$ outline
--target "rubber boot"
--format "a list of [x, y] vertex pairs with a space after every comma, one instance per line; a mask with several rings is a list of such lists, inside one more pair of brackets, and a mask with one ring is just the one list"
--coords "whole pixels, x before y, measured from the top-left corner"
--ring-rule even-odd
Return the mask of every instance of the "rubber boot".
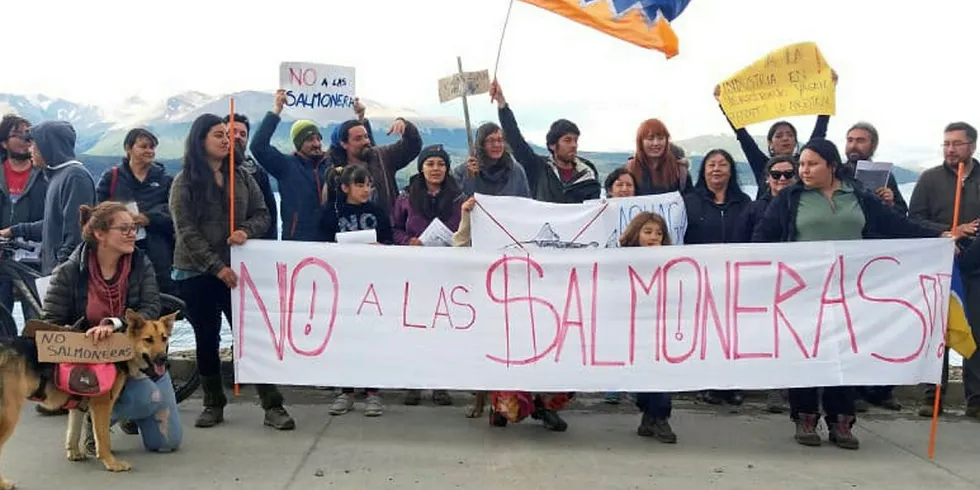
[[204, 393], [204, 408], [202, 412], [195, 421], [195, 427], [204, 428], [212, 427], [223, 422], [224, 422], [223, 409], [227, 403], [227, 399], [224, 392], [223, 385], [223, 381], [220, 375], [202, 377], [201, 386]]

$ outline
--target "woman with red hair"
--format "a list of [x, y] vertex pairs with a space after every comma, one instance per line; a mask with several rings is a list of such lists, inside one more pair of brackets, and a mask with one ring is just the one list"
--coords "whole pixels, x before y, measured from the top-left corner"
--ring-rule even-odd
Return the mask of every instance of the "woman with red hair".
[[667, 193], [676, 191], [683, 192], [693, 187], [692, 180], [685, 166], [681, 165], [677, 157], [672, 150], [672, 145], [670, 141], [670, 134], [663, 122], [658, 119], [648, 119], [639, 126], [636, 136], [636, 149], [634, 155], [627, 163], [627, 168], [636, 180], [636, 186], [635, 195], [639, 196], [646, 195]]

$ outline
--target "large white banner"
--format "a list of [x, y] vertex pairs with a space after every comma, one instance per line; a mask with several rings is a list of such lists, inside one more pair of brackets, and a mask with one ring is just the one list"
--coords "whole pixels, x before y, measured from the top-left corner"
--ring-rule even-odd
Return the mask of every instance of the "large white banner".
[[467, 248], [397, 247], [252, 240], [232, 251], [233, 268], [239, 275], [238, 288], [232, 292], [237, 374], [241, 383], [419, 388], [612, 391], [675, 391], [714, 388], [755, 389], [836, 385], [901, 385], [939, 382], [953, 252], [951, 239], [932, 239], [636, 248], [494, 251]]
[[663, 194], [624, 198], [613, 198], [594, 200], [579, 204], [558, 204], [517, 197], [475, 194], [478, 205], [471, 216], [472, 224], [472, 243], [474, 248], [489, 250], [508, 250], [523, 251], [537, 249], [614, 248], [619, 246], [619, 237], [632, 219], [641, 212], [650, 211], [663, 216], [667, 224], [667, 232], [673, 244], [682, 244], [687, 227], [686, 210], [682, 196], [677, 192]]

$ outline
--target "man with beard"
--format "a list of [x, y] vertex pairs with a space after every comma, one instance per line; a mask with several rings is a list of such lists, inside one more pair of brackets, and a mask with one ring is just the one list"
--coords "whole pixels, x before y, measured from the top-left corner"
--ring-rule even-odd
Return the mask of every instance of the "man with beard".
[[[333, 167], [345, 167], [351, 164], [365, 165], [371, 176], [373, 187], [370, 200], [386, 212], [391, 213], [396, 198], [399, 194], [395, 177], [397, 172], [413, 162], [422, 149], [422, 138], [416, 126], [403, 118], [397, 118], [387, 132], [388, 135], [401, 135], [400, 139], [387, 145], [373, 146], [370, 127], [364, 117], [364, 107], [360, 105], [357, 119], [349, 120], [341, 124], [337, 130], [337, 143], [330, 146], [329, 159]], [[355, 104], [356, 111], [359, 103]]]
[[[315, 122], [304, 120], [295, 121], [290, 130], [290, 138], [296, 151], [288, 155], [282, 153], [270, 143], [281, 119], [280, 115], [286, 102], [285, 90], [279, 89], [276, 94], [272, 111], [265, 115], [249, 148], [260, 166], [277, 181], [281, 201], [280, 214], [282, 226], [282, 240], [313, 241], [322, 241], [319, 224], [320, 218], [320, 197], [327, 175], [328, 167], [322, 145], [322, 136]], [[277, 230], [279, 226], [272, 226], [271, 230]]]
[[[857, 162], [861, 160], [871, 161], [879, 144], [879, 136], [875, 127], [868, 122], [858, 122], [847, 131], [845, 150], [848, 160], [845, 164], [853, 174], [856, 170]], [[887, 186], [875, 190], [875, 194], [886, 204], [901, 214], [906, 215], [908, 211], [908, 207], [903, 197], [893, 174], [889, 173]]]
[[[44, 219], [44, 201], [48, 184], [41, 170], [33, 168], [31, 161], [31, 144], [27, 139], [30, 123], [25, 119], [13, 114], [7, 114], [0, 121], [0, 162], [4, 168], [0, 176], [0, 224], [0, 229], [5, 229], [17, 224], [34, 222]], [[0, 274], [0, 304], [12, 312], [14, 301], [12, 280], [9, 276]], [[34, 313], [22, 302], [21, 307], [25, 320], [35, 318]], [[33, 242], [41, 242], [41, 236], [24, 237]]]
[[[250, 130], [250, 123], [248, 117], [242, 114], [234, 114], [234, 127], [228, 127], [228, 133], [234, 138], [235, 148], [235, 163], [251, 174], [258, 184], [261, 190], [271, 218], [271, 223], [265, 234], [256, 238], [272, 240], [277, 240], [279, 235], [279, 223], [278, 208], [268, 175], [264, 169], [256, 163], [252, 156], [248, 154], [246, 149]], [[230, 124], [230, 117], [226, 116], [222, 119], [226, 124]]]
[[552, 123], [546, 137], [546, 144], [551, 156], [537, 155], [521, 134], [514, 115], [507, 103], [499, 84], [495, 79], [490, 85], [490, 97], [498, 106], [498, 116], [507, 144], [511, 147], [514, 157], [525, 169], [532, 197], [537, 200], [555, 203], [581, 203], [585, 201], [599, 198], [602, 188], [596, 168], [591, 162], [577, 155], [577, 145], [580, 132], [575, 124], [565, 119], [560, 119]]
[[[909, 203], [909, 217], [940, 231], [952, 229], [957, 188], [962, 188], [957, 227], [961, 235], [974, 238], [980, 225], [980, 163], [973, 156], [977, 148], [977, 129], [966, 122], [953, 122], [945, 127], [943, 141], [944, 163], [926, 170], [921, 174]], [[980, 355], [976, 354], [963, 361], [963, 384], [966, 402], [966, 417], [980, 419]], [[962, 274], [965, 297], [966, 314], [975, 338], [980, 338], [980, 274]], [[918, 413], [924, 417], [932, 417], [935, 391], [935, 384], [924, 384], [922, 404]], [[949, 370], [949, 352], [947, 347], [941, 376], [940, 412], [944, 412]], [[957, 179], [958, 165], [964, 163], [964, 172], [962, 182]]]

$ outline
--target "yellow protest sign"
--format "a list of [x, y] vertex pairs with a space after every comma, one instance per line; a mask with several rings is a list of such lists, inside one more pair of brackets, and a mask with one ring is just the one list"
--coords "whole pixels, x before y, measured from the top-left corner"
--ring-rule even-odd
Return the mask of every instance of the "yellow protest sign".
[[832, 70], [814, 42], [805, 42], [786, 46], [773, 51], [720, 83], [720, 103], [726, 115], [736, 128], [782, 117], [802, 115], [835, 115], [836, 102]]

